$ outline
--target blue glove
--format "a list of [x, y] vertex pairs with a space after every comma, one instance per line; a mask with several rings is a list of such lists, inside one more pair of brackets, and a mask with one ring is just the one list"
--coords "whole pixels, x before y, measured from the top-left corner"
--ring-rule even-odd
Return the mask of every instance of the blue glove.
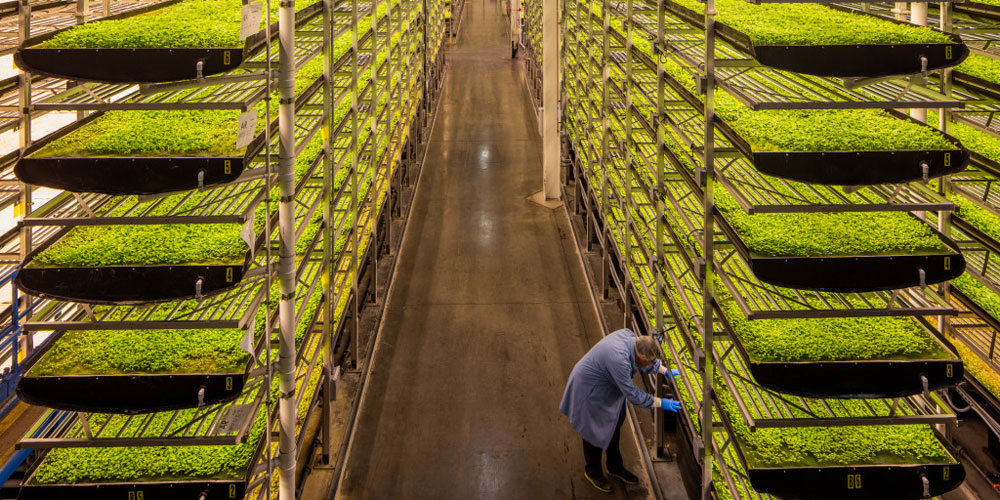
[[670, 369], [667, 374], [667, 378], [675, 378], [681, 375], [681, 372], [677, 369]]
[[681, 404], [677, 401], [673, 399], [665, 398], [661, 399], [661, 403], [660, 408], [666, 411], [677, 412], [681, 409]]

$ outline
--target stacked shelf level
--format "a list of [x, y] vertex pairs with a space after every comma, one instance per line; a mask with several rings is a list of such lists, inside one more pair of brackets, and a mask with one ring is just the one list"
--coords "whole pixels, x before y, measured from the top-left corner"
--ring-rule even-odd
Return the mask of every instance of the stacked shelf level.
[[[960, 454], [936, 428], [956, 421], [945, 394], [963, 379], [965, 368], [960, 350], [938, 325], [960, 312], [939, 291], [965, 270], [968, 257], [965, 241], [953, 233], [947, 217], [956, 205], [946, 187], [964, 172], [970, 156], [963, 141], [892, 109], [951, 109], [966, 104], [945, 90], [924, 87], [922, 69], [931, 77], [962, 61], [969, 51], [958, 37], [925, 29], [911, 47], [897, 39], [852, 48], [797, 41], [765, 44], [751, 26], [717, 24], [713, 14], [735, 22], [778, 9], [728, 1], [700, 7], [677, 3], [579, 1], [565, 4], [563, 64], [566, 124], [577, 208], [586, 220], [584, 242], [603, 257], [602, 290], [617, 290], [629, 327], [661, 339], [667, 360], [682, 371], [670, 388], [682, 403], [679, 458], [691, 498], [921, 498], [950, 492], [965, 479]], [[836, 16], [824, 6], [803, 7], [818, 24]], [[868, 446], [876, 435], [903, 446]], [[877, 29], [891, 32], [888, 21], [865, 17]], [[889, 244], [874, 249], [864, 242], [870, 237]], [[865, 51], [867, 59], [850, 56], [851, 50]], [[926, 58], [911, 57], [919, 44]], [[741, 15], [725, 18], [726, 8]], [[822, 134], [830, 126], [840, 135]]]
[[[185, 62], [160, 62], [154, 73], [125, 77], [111, 70], [86, 77], [111, 83], [79, 82], [34, 103], [34, 110], [82, 112], [86, 118], [35, 144], [26, 144], [13, 169], [22, 181], [66, 191], [22, 219], [23, 262], [16, 281], [38, 303], [22, 326], [53, 339], [30, 360], [17, 392], [24, 401], [51, 407], [17, 446], [35, 450], [19, 493], [21, 498], [105, 498], [109, 494], [162, 498], [206, 495], [230, 498], [289, 498], [306, 467], [279, 467], [320, 444], [322, 459], [330, 461], [334, 444], [317, 430], [331, 425], [331, 394], [342, 366], [358, 368], [360, 315], [376, 292], [378, 261], [388, 249], [402, 183], [408, 183], [443, 70], [441, 2], [386, 0], [378, 2], [321, 2], [284, 6], [256, 3], [274, 14], [222, 70], [205, 63], [186, 81]], [[57, 51], [77, 43], [58, 34], [24, 42], [22, 49]], [[123, 151], [121, 137], [141, 138], [155, 129], [159, 139]], [[63, 57], [22, 51], [23, 66], [44, 65], [31, 57]], [[78, 57], [102, 56], [102, 46], [81, 48]], [[163, 9], [184, 7], [184, 1], [164, 3]], [[211, 464], [192, 470], [181, 463]]]

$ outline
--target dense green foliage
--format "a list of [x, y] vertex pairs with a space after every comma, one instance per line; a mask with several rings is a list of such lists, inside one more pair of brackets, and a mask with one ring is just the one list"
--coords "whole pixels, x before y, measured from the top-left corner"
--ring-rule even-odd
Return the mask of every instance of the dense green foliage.
[[961, 291], [982, 308], [989, 314], [995, 318], [1000, 320], [1000, 297], [986, 286], [966, 273], [951, 281], [952, 285]]
[[995, 240], [1000, 242], [1000, 218], [995, 215], [988, 210], [961, 196], [956, 195], [949, 198], [956, 206], [956, 213], [959, 217]]
[[[870, 464], [952, 462], [937, 439], [931, 426], [877, 426], [782, 428], [749, 430], [735, 408], [735, 403], [721, 377], [716, 377], [717, 391], [739, 439], [741, 448], [753, 467], [865, 465]], [[948, 356], [914, 320], [909, 318], [852, 318], [789, 320], [746, 320], [732, 302], [723, 298], [722, 308], [743, 342], [751, 347], [754, 356], [776, 360], [841, 360]], [[733, 211], [742, 215], [733, 225], [750, 235], [750, 247], [763, 254], [788, 255], [872, 254], [934, 250], [943, 249], [942, 244], [925, 224], [905, 214], [772, 214], [746, 215], [724, 190], [716, 189], [716, 201], [721, 204], [720, 197], [728, 202], [727, 221]], [[629, 215], [643, 226], [653, 220], [639, 213], [622, 214], [617, 201], [601, 210], [622, 253], [626, 255], [632, 245], [645, 245], [648, 235], [628, 235], [633, 241], [624, 241], [619, 231], [624, 215]], [[890, 406], [884, 402], [871, 400], [830, 400], [822, 402], [809, 399], [808, 405], [830, 404], [838, 413], [851, 415], [890, 414]], [[618, 193], [628, 192], [631, 187], [618, 185], [614, 175], [606, 176], [607, 185], [602, 185], [602, 169], [611, 170], [611, 164], [593, 163], [587, 166], [594, 169], [591, 179], [596, 188]], [[698, 426], [694, 402], [701, 396], [688, 393], [684, 384], [678, 384], [679, 398]], [[665, 265], [671, 265], [677, 275], [689, 272], [687, 265], [678, 255], [668, 252]], [[644, 265], [628, 269], [636, 283], [655, 283]], [[680, 344], [678, 329], [669, 329], [667, 337], [681, 353], [689, 346]], [[674, 301], [679, 300], [679, 293], [697, 297], [702, 290], [674, 290], [672, 281], [668, 290]], [[637, 286], [641, 301], [648, 311], [652, 309], [643, 287]], [[681, 366], [695, 385], [699, 383], [699, 374]], [[748, 394], [742, 395], [749, 404], [765, 404]], [[677, 322], [697, 322], [690, 318], [673, 318]], [[689, 236], [684, 228], [674, 228], [681, 231], [681, 239]], [[794, 417], [809, 418], [799, 411]]]
[[[266, 427], [266, 415], [262, 408], [256, 419], [245, 442], [239, 445], [217, 446], [173, 446], [86, 448], [63, 448], [53, 449], [35, 471], [34, 481], [40, 484], [163, 480], [176, 477], [230, 479], [240, 479], [249, 465]], [[195, 416], [197, 409], [155, 413], [153, 423], [141, 433], [147, 436], [156, 436], [165, 431], [175, 431]], [[90, 424], [94, 429], [108, 422], [106, 431], [111, 432], [126, 428], [126, 435], [139, 431], [142, 420], [123, 415], [96, 414], [90, 416]]]
[[[952, 355], [938, 345], [927, 331], [914, 319], [906, 317], [875, 317], [796, 319], [763, 319], [747, 320], [734, 301], [723, 296], [722, 309], [734, 332], [746, 349], [753, 362], [791, 362], [914, 359], [951, 359]], [[725, 288], [717, 286], [717, 291]]]
[[977, 380], [989, 391], [997, 397], [1000, 397], [1000, 375], [993, 366], [987, 363], [961, 341], [953, 341], [953, 343], [962, 360], [966, 372], [971, 374]]
[[787, 151], [795, 152], [830, 151], [938, 150], [957, 149], [943, 135], [931, 128], [896, 118], [882, 111], [872, 110], [775, 110], [753, 111], [727, 94], [721, 93], [717, 103], [717, 113], [739, 134], [750, 144], [754, 152]]
[[110, 111], [74, 132], [53, 141], [35, 153], [33, 157], [71, 157], [109, 155], [118, 156], [235, 156], [243, 154], [235, 148], [239, 110], [183, 110], [159, 111], [138, 110], [134, 111]]
[[[1000, 163], [1000, 139], [988, 133], [967, 124], [951, 121], [949, 131], [951, 135], [957, 138], [970, 150], [996, 163]], [[936, 112], [928, 111], [928, 123], [937, 123], [939, 120], [939, 116]]]
[[[865, 14], [840, 11], [816, 4], [770, 4], [756, 5], [740, 0], [716, 0], [717, 20], [745, 33], [755, 45], [833, 45], [931, 43], [949, 43], [949, 37], [928, 28], [891, 23]], [[699, 13], [704, 10], [704, 5], [696, 0], [674, 0], [680, 4]]]
[[[33, 157], [154, 156], [242, 156], [244, 148], [236, 149], [237, 128], [240, 112], [236, 110], [113, 110], [106, 113], [67, 135], [51, 142], [32, 154]], [[316, 57], [296, 72], [295, 91], [298, 96], [322, 75], [322, 58]], [[262, 131], [267, 121], [267, 104], [262, 101], [255, 106], [258, 114], [257, 132]], [[271, 120], [276, 117], [277, 109], [275, 102], [271, 110]]]
[[[771, 110], [753, 111], [726, 92], [716, 92], [716, 113], [749, 143], [755, 152], [787, 151], [794, 152], [835, 151], [926, 150], [956, 149], [943, 135], [931, 128], [900, 119], [878, 110]], [[698, 97], [691, 74], [676, 62], [666, 58], [664, 67], [668, 74]], [[651, 42], [637, 36], [633, 41], [637, 48], [652, 56]], [[611, 24], [622, 30], [621, 21], [614, 19]]]
[[983, 56], [976, 54], [970, 54], [961, 64], [956, 66], [955, 70], [980, 79], [1000, 85], [1000, 61], [991, 57]]
[[[933, 428], [927, 425], [864, 426], [781, 428], [764, 428], [751, 431], [739, 416], [728, 419], [742, 443], [741, 448], [751, 467], [837, 466], [844, 465], [934, 463], [950, 463], [951, 459], [935, 436]], [[864, 400], [846, 400], [841, 402], [842, 409], [854, 415], [861, 416], [871, 414]], [[728, 415], [740, 415], [736, 403], [729, 390], [717, 390], [722, 406]], [[716, 382], [725, 387], [720, 377], [716, 377]], [[882, 414], [888, 414], [888, 408], [880, 408]]]
[[238, 329], [176, 330], [71, 330], [58, 338], [30, 372], [32, 376], [75, 375], [142, 374], [170, 373], [174, 374], [193, 373], [227, 373], [242, 372], [249, 355], [237, 347], [245, 331]]
[[[241, 12], [242, 0], [186, 0], [177, 4], [143, 14], [116, 20], [102, 20], [70, 28], [39, 45], [39, 48], [242, 48], [245, 44], [240, 39]], [[276, 21], [278, 2], [272, 2], [271, 22]], [[299, 10], [315, 2], [304, 1], [299, 4]], [[261, 16], [261, 30], [269, 16]]]
[[849, 255], [888, 255], [938, 252], [947, 251], [947, 247], [927, 224], [905, 213], [889, 212], [746, 214], [728, 193], [721, 191], [716, 196], [717, 205], [729, 222], [754, 254], [767, 257], [784, 256], [807, 256], [811, 257]]
[[242, 264], [249, 249], [240, 236], [241, 224], [158, 224], [154, 225], [131, 225], [87, 226], [75, 228], [64, 237], [30, 261], [33, 267], [66, 266], [162, 265], [201, 264]]

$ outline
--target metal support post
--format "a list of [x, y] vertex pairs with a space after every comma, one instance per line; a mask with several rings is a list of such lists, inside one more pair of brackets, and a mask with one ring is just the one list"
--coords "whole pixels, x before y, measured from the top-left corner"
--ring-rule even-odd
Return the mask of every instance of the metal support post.
[[559, 30], [558, 26], [559, 0], [553, 0], [542, 6], [543, 28], [543, 189], [545, 199], [552, 200], [557, 200], [561, 198], [560, 159], [560, 147], [558, 127], [559, 59], [558, 46]]
[[295, 500], [296, 442], [295, 438], [297, 415], [295, 392], [296, 378], [295, 303], [296, 270], [294, 198], [295, 192], [295, 114], [294, 101], [295, 63], [295, 17], [294, 0], [282, 0], [279, 9], [279, 170], [279, 274], [280, 288], [279, 317], [280, 326], [279, 359], [279, 500]]
[[714, 331], [713, 324], [714, 284], [714, 194], [715, 185], [714, 150], [714, 127], [715, 105], [714, 101], [715, 81], [714, 73], [715, 63], [715, 0], [706, 0], [704, 13], [705, 19], [705, 89], [704, 109], [705, 117], [703, 166], [705, 170], [703, 255], [705, 260], [705, 271], [703, 277], [703, 340], [704, 360], [701, 367], [703, 380], [701, 416], [701, 432], [704, 451], [702, 467], [702, 499], [707, 500], [711, 497], [711, 488], [713, 477], [712, 455], [713, 425], [713, 391], [714, 373], [713, 354]]
[[[352, 105], [351, 112], [351, 138], [348, 153], [351, 157], [350, 186], [348, 194], [350, 198], [346, 223], [350, 225], [350, 248], [351, 260], [349, 270], [351, 278], [351, 295], [348, 312], [352, 326], [351, 331], [352, 347], [351, 356], [352, 368], [360, 370], [360, 340], [357, 333], [359, 328], [359, 262], [360, 236], [357, 219], [360, 214], [359, 205], [359, 190], [360, 178], [358, 170], [360, 164], [359, 139], [359, 126], [360, 100], [358, 84], [359, 78], [359, 67], [361, 63], [361, 55], [359, 43], [359, 0], [352, 0], [352, 52], [354, 56], [351, 75], [350, 92]], [[372, 5], [371, 9], [376, 9], [376, 5]]]
[[510, 22], [510, 36], [512, 51], [512, 57], [516, 57], [520, 41], [521, 33], [521, 0], [510, 0], [510, 14], [509, 18]]
[[[928, 3], [924, 2], [911, 2], [910, 23], [920, 26], [927, 26], [928, 22]], [[911, 108], [909, 112], [910, 116], [917, 121], [926, 122], [927, 118], [927, 112], [926, 108]], [[920, 79], [921, 86], [926, 86], [926, 83], [921, 76]]]
[[625, 98], [625, 137], [624, 150], [620, 152], [623, 156], [625, 172], [624, 185], [624, 191], [619, 198], [624, 217], [623, 238], [624, 266], [622, 275], [624, 311], [624, 326], [629, 327], [634, 319], [632, 309], [632, 291], [637, 289], [637, 285], [633, 282], [631, 270], [635, 264], [634, 260], [632, 240], [632, 210], [635, 204], [632, 192], [632, 172], [634, 159], [632, 154], [633, 138], [632, 95], [633, 56], [631, 52], [632, 44], [633, 0], [628, 0], [626, 8], [625, 51], [625, 78], [624, 82]]
[[[665, 189], [665, 133], [662, 117], [665, 112], [664, 106], [665, 96], [665, 71], [663, 49], [665, 42], [665, 11], [663, 2], [658, 2], [656, 49], [653, 54], [657, 54], [657, 113], [653, 125], [656, 132], [656, 182], [657, 190], [653, 193], [657, 217], [656, 228], [656, 260], [651, 265], [653, 275], [656, 281], [655, 306], [655, 330], [662, 331], [665, 327], [664, 301], [667, 293], [662, 267], [665, 263], [666, 230], [664, 221], [665, 213], [665, 204], [663, 196]], [[663, 411], [654, 411], [654, 418], [656, 453], [657, 458], [665, 458]], [[657, 376], [656, 396], [662, 399], [664, 395], [660, 381]]]
[[322, 333], [324, 341], [323, 356], [324, 373], [323, 400], [321, 407], [322, 440], [321, 445], [322, 455], [321, 462], [326, 465], [331, 464], [332, 448], [332, 410], [331, 397], [334, 393], [334, 347], [333, 343], [335, 294], [332, 286], [335, 277], [334, 254], [334, 192], [335, 168], [333, 131], [337, 124], [333, 122], [334, 113], [333, 106], [334, 93], [333, 84], [333, 0], [323, 0], [323, 39], [324, 97], [323, 101], [325, 122], [322, 126], [322, 136], [324, 143], [324, 162], [323, 166], [324, 190], [323, 221], [324, 235], [322, 280], [323, 308], [323, 328]]
[[[946, 33], [951, 33], [953, 28], [952, 6], [950, 2], [939, 3], [939, 29]], [[940, 82], [940, 92], [946, 96], [951, 96], [952, 90], [953, 69], [947, 68], [942, 71]], [[938, 221], [939, 231], [946, 236], [951, 237], [951, 211], [938, 211]], [[951, 108], [946, 108], [938, 109], [938, 127], [943, 133], [948, 134], [950, 129]], [[949, 196], [951, 192], [951, 176], [947, 175], [942, 177], [939, 183], [939, 192], [944, 196]], [[948, 334], [950, 329], [950, 317], [942, 314], [938, 319], [938, 330], [943, 334]], [[939, 288], [939, 292], [946, 300], [950, 298], [950, 282], [943, 282]]]

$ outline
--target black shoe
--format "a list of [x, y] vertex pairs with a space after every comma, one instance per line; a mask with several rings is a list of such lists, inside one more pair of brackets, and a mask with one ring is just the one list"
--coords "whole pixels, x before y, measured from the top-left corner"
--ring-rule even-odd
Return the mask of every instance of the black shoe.
[[623, 469], [617, 471], [613, 471], [609, 470], [608, 475], [620, 480], [625, 483], [631, 485], [638, 484], [639, 478], [627, 470], [623, 468]]
[[593, 477], [587, 472], [585, 472], [585, 478], [598, 490], [604, 493], [611, 493], [613, 488], [611, 481], [605, 476], [603, 474], [599, 476]]

